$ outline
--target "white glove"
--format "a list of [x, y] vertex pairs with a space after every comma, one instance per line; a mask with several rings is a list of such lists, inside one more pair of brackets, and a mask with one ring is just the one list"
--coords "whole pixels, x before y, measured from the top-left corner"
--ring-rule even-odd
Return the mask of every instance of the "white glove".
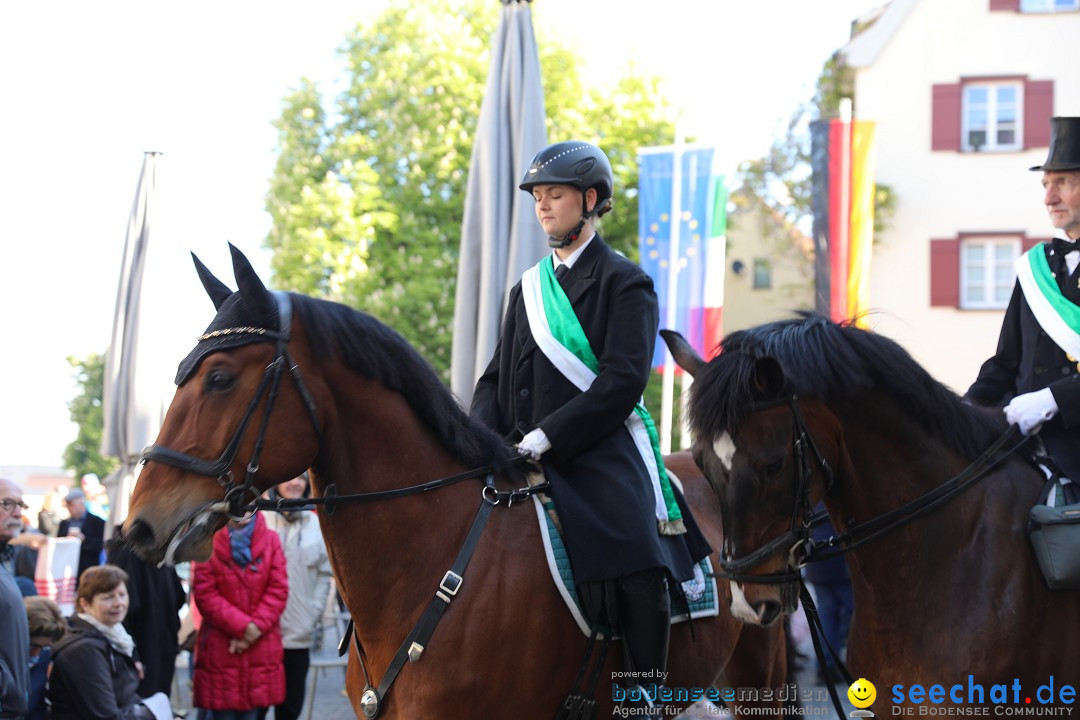
[[522, 453], [530, 456], [534, 461], [538, 461], [543, 453], [552, 448], [551, 443], [542, 429], [538, 428], [525, 435], [517, 447]]
[[1059, 408], [1049, 387], [1041, 390], [1016, 396], [1003, 410], [1009, 423], [1018, 425], [1023, 435], [1028, 435], [1038, 431], [1042, 423], [1052, 418], [1057, 413]]

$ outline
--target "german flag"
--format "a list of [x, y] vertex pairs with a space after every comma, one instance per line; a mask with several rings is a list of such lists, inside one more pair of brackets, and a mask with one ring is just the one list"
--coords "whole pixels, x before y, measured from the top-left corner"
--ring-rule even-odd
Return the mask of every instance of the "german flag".
[[875, 181], [875, 126], [874, 122], [833, 119], [811, 123], [811, 140], [813, 233], [815, 252], [815, 285], [817, 311], [839, 322], [854, 318], [860, 327], [865, 325], [864, 317], [869, 305], [869, 277], [873, 238]]

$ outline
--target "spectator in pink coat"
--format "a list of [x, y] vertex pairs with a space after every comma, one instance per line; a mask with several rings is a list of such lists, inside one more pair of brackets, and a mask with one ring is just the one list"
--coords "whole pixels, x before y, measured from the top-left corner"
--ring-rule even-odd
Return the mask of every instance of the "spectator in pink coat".
[[288, 582], [285, 558], [277, 534], [267, 528], [262, 515], [256, 514], [251, 521], [231, 522], [215, 535], [213, 557], [207, 562], [194, 564], [192, 592], [202, 618], [195, 649], [194, 706], [210, 711], [212, 720], [254, 720], [259, 709], [282, 703], [285, 695], [283, 650], [279, 621], [288, 599]]

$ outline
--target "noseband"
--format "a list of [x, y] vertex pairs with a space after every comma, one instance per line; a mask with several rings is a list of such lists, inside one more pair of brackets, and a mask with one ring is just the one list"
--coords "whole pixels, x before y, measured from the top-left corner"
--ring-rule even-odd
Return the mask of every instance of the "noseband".
[[[812, 474], [811, 455], [826, 478], [826, 492], [832, 488], [835, 478], [833, 470], [817, 446], [808, 430], [796, 395], [761, 404], [755, 404], [751, 409], [752, 413], [786, 405], [791, 409], [793, 420], [793, 450], [795, 469], [794, 505], [788, 531], [770, 541], [750, 554], [736, 559], [724, 559], [720, 562], [723, 577], [738, 582], [751, 582], [763, 584], [783, 584], [797, 582], [800, 578], [800, 568], [804, 565], [813, 524], [810, 488]], [[783, 550], [787, 551], [787, 569], [765, 575], [750, 575], [746, 571], [755, 567], [771, 556]]]
[[[257, 499], [259, 493], [253, 484], [260, 467], [259, 462], [264, 445], [268, 421], [275, 402], [283, 370], [288, 367], [307, 411], [320, 447], [322, 435], [314, 401], [304, 382], [298, 366], [293, 363], [287, 348], [291, 336], [292, 306], [288, 292], [274, 291], [279, 317], [279, 330], [275, 332], [259, 328], [246, 327], [215, 331], [199, 338], [200, 341], [224, 334], [251, 334], [251, 342], [275, 341], [275, 357], [267, 366], [261, 381], [239, 424], [220, 457], [214, 461], [205, 460], [161, 445], [150, 445], [142, 451], [140, 462], [157, 461], [180, 469], [187, 472], [216, 478], [226, 491], [223, 502], [213, 504], [207, 509], [218, 512], [227, 512], [234, 518], [238, 519], [244, 516], [245, 498]], [[243, 483], [237, 483], [231, 468], [246, 430], [265, 394], [266, 400], [251, 457], [247, 464]]]

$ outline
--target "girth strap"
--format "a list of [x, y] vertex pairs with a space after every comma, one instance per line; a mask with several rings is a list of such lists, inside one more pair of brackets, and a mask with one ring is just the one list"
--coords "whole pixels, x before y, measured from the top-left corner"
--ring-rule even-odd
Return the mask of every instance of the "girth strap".
[[[485, 494], [466, 538], [450, 570], [445, 573], [432, 599], [419, 620], [399, 648], [376, 690], [368, 685], [361, 698], [361, 709], [365, 718], [371, 719], [378, 716], [383, 702], [397, 676], [407, 661], [415, 663], [419, 660], [444, 612], [462, 587], [464, 572], [475, 550], [497, 500], [492, 500]], [[494, 476], [487, 475], [485, 493], [494, 488]]]

